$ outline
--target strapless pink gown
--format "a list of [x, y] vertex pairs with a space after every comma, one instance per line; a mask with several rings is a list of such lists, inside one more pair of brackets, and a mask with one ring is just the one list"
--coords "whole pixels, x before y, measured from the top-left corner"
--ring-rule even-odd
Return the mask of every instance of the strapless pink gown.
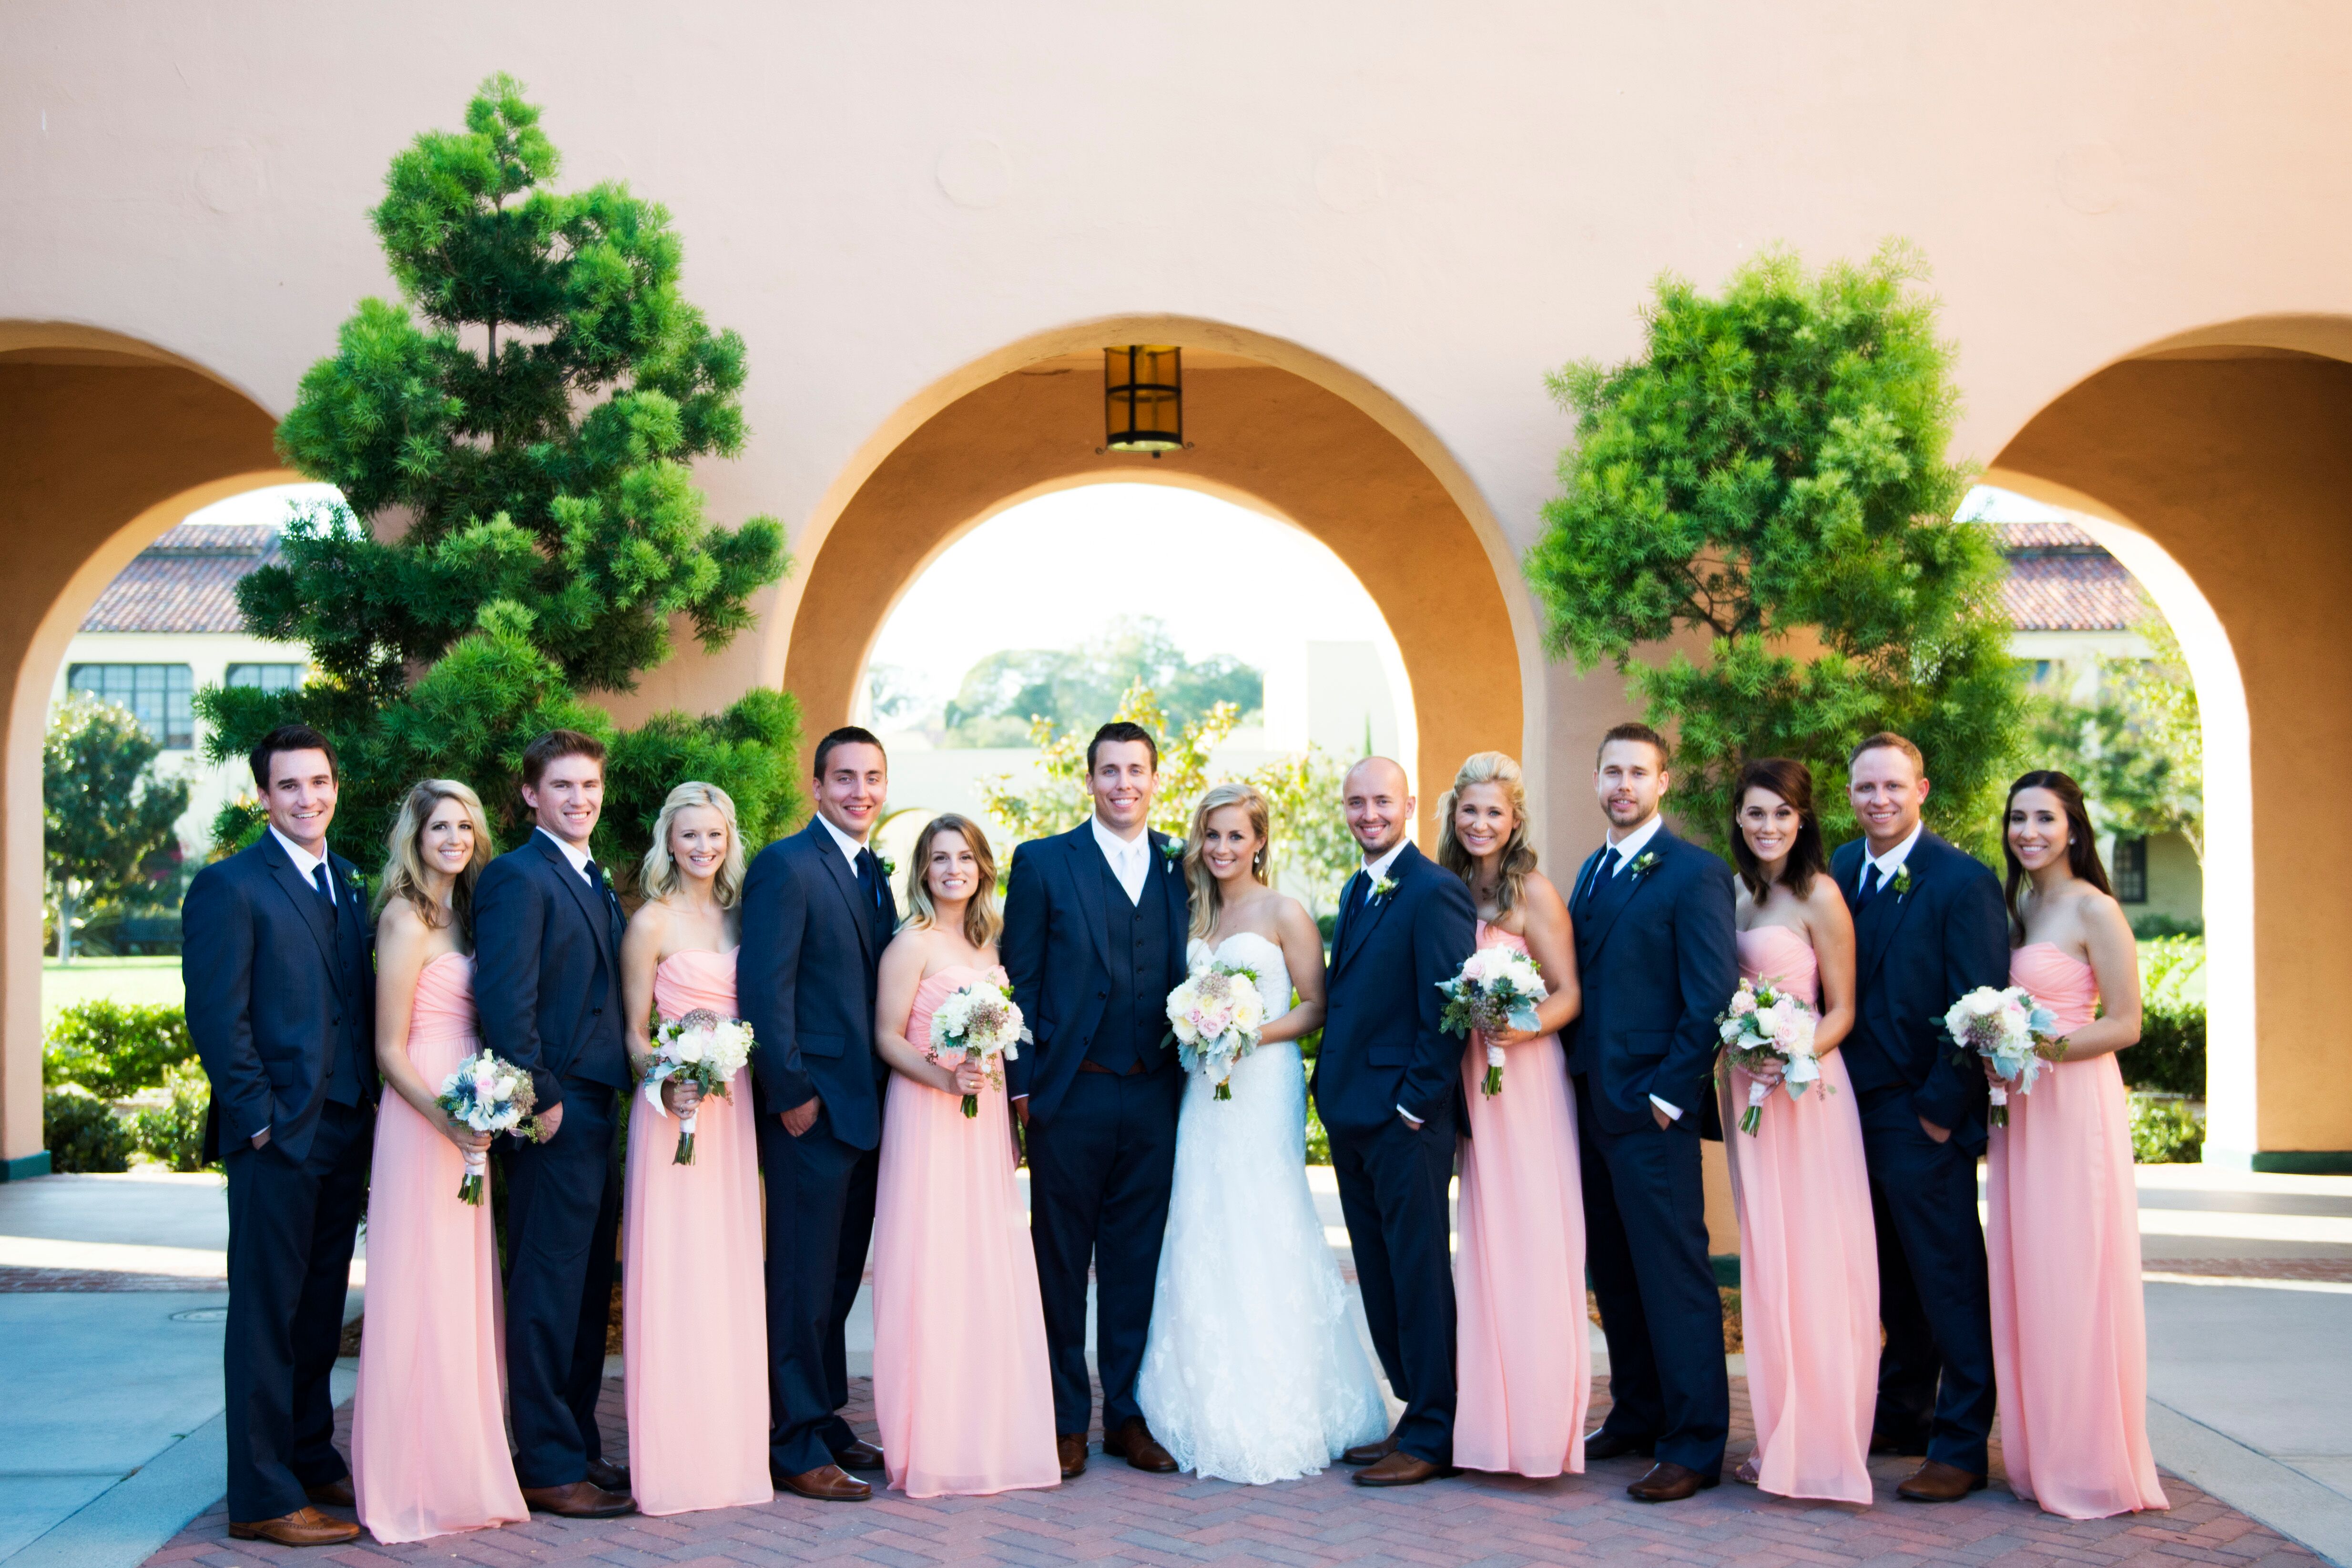
[[[888, 1082], [879, 1156], [873, 1260], [874, 1397], [888, 1484], [913, 1498], [984, 1494], [1060, 1484], [1052, 1393], [1035, 1262], [1017, 1181], [1006, 1094], [1002, 1088], [982, 1089], [977, 1117], [963, 1116], [961, 1095], [940, 1091], [894, 1072]], [[916, 994], [905, 1037], [919, 1046], [928, 1041], [931, 1011], [960, 986], [984, 979], [979, 971], [956, 965], [926, 978]]]
[[[1459, 1143], [1458, 1247], [1454, 1266], [1457, 1317], [1457, 1397], [1454, 1459], [1466, 1468], [1545, 1478], [1584, 1470], [1583, 1434], [1592, 1380], [1583, 1312], [1561, 1315], [1560, 1303], [1584, 1300], [1585, 1240], [1576, 1127], [1560, 1041], [1555, 1033], [1506, 1047], [1502, 1093], [1485, 1095], [1486, 1039], [1475, 1031], [1462, 1058], [1468, 1133]], [[1476, 943], [1527, 952], [1524, 939], [1480, 921]]]
[[[2113, 1053], [2079, 1062], [2046, 1064], [2028, 1094], [2010, 1093], [2007, 1127], [1992, 1127], [1988, 1152], [1988, 1252], [2002, 1456], [2011, 1490], [2062, 1518], [2088, 1519], [2169, 1506], [2158, 1480], [2146, 1429], [2147, 1349], [2132, 1150], [2120, 1068]], [[2048, 942], [2015, 949], [2010, 977], [2053, 1011], [2062, 1036], [2094, 1018], [2097, 994], [2092, 968]]]
[[[641, 1092], [630, 1105], [624, 1218], [624, 1363], [632, 1491], [641, 1513], [656, 1515], [770, 1502], [773, 1496], [768, 1464], [769, 1411], [761, 1195], [748, 1069], [738, 1069], [727, 1096], [706, 1095], [699, 1105], [695, 1163], [674, 1163], [678, 1121], [648, 1107]], [[654, 1006], [664, 1020], [702, 1008], [726, 1018], [736, 1017], [735, 955], [688, 950], [661, 960], [655, 975]]]
[[[1778, 1495], [1870, 1504], [1874, 1494], [1866, 1460], [1880, 1356], [1876, 1245], [1857, 1104], [1840, 1053], [1832, 1052], [1822, 1061], [1822, 1079], [1796, 1101], [1776, 1089], [1765, 1104], [1759, 1132], [1751, 1136], [1737, 1131], [1752, 1079], [1736, 1067], [1727, 1073], [1722, 1109], [1741, 1239], [1741, 1301], [1749, 1396], [1758, 1439], [1754, 1456], [1759, 1489]], [[1811, 945], [1801, 931], [1760, 926], [1736, 935], [1741, 974], [1748, 979], [1769, 979], [1818, 1006], [1818, 969]]]
[[[505, 1426], [500, 1295], [490, 1201], [467, 1205], [457, 1195], [465, 1173], [463, 1153], [402, 1098], [388, 1089], [382, 1099], [373, 1153], [366, 1228], [369, 1276], [352, 1430], [352, 1479], [359, 1520], [381, 1542], [400, 1543], [459, 1531], [524, 1521], [529, 1517], [512, 1468]], [[473, 960], [453, 952], [428, 962], [415, 982], [407, 1048], [409, 1059], [434, 1092], [459, 1062], [480, 1048], [472, 994]]]

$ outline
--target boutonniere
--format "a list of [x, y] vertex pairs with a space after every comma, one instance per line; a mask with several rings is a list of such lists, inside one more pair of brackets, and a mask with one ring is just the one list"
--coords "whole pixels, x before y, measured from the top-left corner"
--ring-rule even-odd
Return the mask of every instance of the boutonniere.
[[1898, 868], [1889, 884], [1898, 900], [1908, 893], [1912, 888], [1911, 871], [1906, 862]]
[[1393, 893], [1397, 886], [1396, 882], [1385, 875], [1377, 874], [1371, 877], [1368, 903], [1375, 903]]
[[1659, 863], [1659, 856], [1655, 850], [1646, 850], [1633, 861], [1628, 869], [1637, 880], [1645, 877], [1656, 869]]
[[886, 855], [877, 855], [877, 862], [882, 878], [887, 881], [897, 877], [898, 868], [895, 860]]
[[1185, 853], [1186, 846], [1184, 841], [1170, 837], [1159, 846], [1165, 866], [1172, 871], [1180, 865]]

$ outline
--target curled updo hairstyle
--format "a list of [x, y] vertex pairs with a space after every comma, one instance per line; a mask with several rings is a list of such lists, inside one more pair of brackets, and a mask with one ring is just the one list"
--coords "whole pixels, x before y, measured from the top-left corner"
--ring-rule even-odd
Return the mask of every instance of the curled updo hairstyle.
[[432, 876], [422, 849], [422, 837], [437, 808], [444, 801], [455, 804], [471, 822], [473, 836], [472, 856], [455, 879], [450, 904], [461, 935], [470, 942], [470, 902], [475, 882], [493, 855], [493, 842], [484, 806], [475, 791], [463, 783], [453, 779], [427, 779], [414, 785], [399, 807], [387, 837], [387, 857], [371, 913], [378, 917], [395, 898], [406, 900], [428, 928], [439, 929], [443, 923], [440, 907], [428, 889]]
[[1218, 784], [1204, 793], [1194, 807], [1185, 842], [1182, 863], [1191, 901], [1190, 935], [1205, 939], [1214, 926], [1222, 904], [1218, 879], [1204, 862], [1203, 852], [1207, 820], [1212, 812], [1230, 806], [1243, 807], [1259, 844], [1248, 868], [1251, 879], [1263, 886], [1270, 886], [1271, 836], [1269, 805], [1258, 789], [1244, 784], [1228, 782]]
[[1475, 785], [1494, 784], [1503, 788], [1513, 816], [1513, 824], [1500, 852], [1500, 874], [1495, 893], [1498, 914], [1507, 914], [1523, 901], [1526, 878], [1537, 869], [1539, 858], [1528, 842], [1528, 815], [1522, 771], [1518, 763], [1506, 753], [1491, 751], [1472, 754], [1461, 765], [1451, 786], [1438, 802], [1438, 862], [1474, 888], [1478, 862], [1457, 839], [1454, 816], [1463, 790]]
[[731, 908], [739, 900], [745, 872], [745, 860], [735, 805], [726, 791], [712, 784], [694, 780], [676, 786], [667, 796], [653, 828], [652, 840], [639, 868], [639, 888], [647, 900], [667, 900], [681, 889], [685, 878], [670, 848], [669, 840], [677, 817], [687, 809], [704, 806], [717, 812], [726, 823], [728, 849], [714, 877], [713, 897], [720, 908]]
[[1798, 814], [1799, 826], [1783, 866], [1780, 879], [1799, 900], [1810, 897], [1814, 879], [1827, 872], [1827, 861], [1822, 833], [1814, 806], [1812, 775], [1804, 763], [1784, 758], [1751, 759], [1741, 765], [1731, 797], [1731, 843], [1735, 863], [1743, 884], [1754, 900], [1760, 904], [1769, 895], [1770, 884], [1766, 879], [1761, 862], [1749, 846], [1739, 821], [1749, 790], [1761, 788], [1789, 804]]
[[928, 885], [928, 863], [935, 838], [950, 831], [961, 836], [974, 857], [978, 883], [965, 908], [961, 932], [973, 948], [984, 948], [996, 942], [1003, 924], [996, 901], [997, 872], [992, 852], [985, 835], [975, 822], [959, 814], [950, 813], [935, 817], [924, 826], [915, 841], [905, 879], [907, 910], [902, 928], [922, 930], [939, 928], [939, 911]]
[[2018, 795], [2029, 789], [2046, 790], [2059, 798], [2067, 825], [2067, 858], [2072, 874], [2112, 898], [2112, 888], [2097, 848], [2095, 836], [2081, 785], [2063, 771], [2034, 770], [2021, 775], [2011, 784], [2002, 816], [2001, 838], [2007, 871], [2004, 891], [2013, 946], [2023, 945], [2027, 929], [2021, 908], [2021, 895], [2029, 875], [2009, 841], [2009, 820]]

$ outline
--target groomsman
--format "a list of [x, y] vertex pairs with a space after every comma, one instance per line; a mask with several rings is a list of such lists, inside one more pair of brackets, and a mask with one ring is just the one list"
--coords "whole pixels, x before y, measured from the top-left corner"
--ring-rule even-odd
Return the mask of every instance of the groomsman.
[[1627, 1492], [1643, 1502], [1675, 1501], [1718, 1484], [1727, 1430], [1728, 1399], [1719, 1300], [1707, 1252], [1699, 1131], [1719, 1042], [1714, 1022], [1738, 987], [1733, 871], [1719, 857], [1675, 837], [1658, 813], [1670, 782], [1664, 740], [1646, 724], [1624, 723], [1607, 731], [1598, 752], [1594, 784], [1608, 824], [1606, 841], [1580, 868], [1571, 909], [1584, 1000], [1567, 1063], [1574, 1084], [1590, 1270], [1611, 1358], [1612, 1412], [1585, 1445], [1590, 1460], [1640, 1454], [1656, 1462]]
[[486, 867], [474, 895], [477, 1008], [485, 1047], [530, 1074], [543, 1142], [516, 1142], [503, 1157], [506, 1173], [506, 1361], [517, 1479], [531, 1509], [569, 1517], [604, 1518], [634, 1512], [626, 1470], [604, 1460], [595, 1413], [602, 1380], [620, 1202], [614, 1148], [618, 1097], [630, 1088], [617, 962], [624, 924], [617, 900], [589, 845], [602, 810], [604, 746], [592, 735], [559, 729], [539, 736], [523, 752], [520, 795], [535, 824], [525, 843]]
[[1312, 1089], [1325, 1127], [1370, 1334], [1392, 1391], [1406, 1407], [1388, 1437], [1345, 1451], [1360, 1486], [1404, 1487], [1453, 1472], [1456, 1321], [1451, 1267], [1448, 1194], [1460, 1111], [1461, 1044], [1439, 1026], [1444, 1000], [1436, 986], [1453, 977], [1475, 948], [1475, 910], [1461, 879], [1427, 860], [1405, 837], [1416, 808], [1402, 767], [1376, 756], [1357, 763], [1343, 782], [1343, 811], [1364, 862], [1342, 890], [1328, 984], [1328, 1008]]
[[1902, 736], [1884, 732], [1864, 740], [1850, 757], [1849, 794], [1864, 837], [1836, 850], [1832, 870], [1855, 918], [1859, 1017], [1842, 1051], [1860, 1112], [1877, 1237], [1884, 1345], [1871, 1451], [1926, 1455], [1920, 1468], [1896, 1489], [1909, 1500], [1952, 1501], [1985, 1486], [1996, 1394], [1985, 1247], [1977, 1205], [1977, 1160], [1987, 1142], [1985, 1080], [1975, 1059], [1958, 1060], [1940, 1021], [1954, 1000], [1978, 986], [2008, 984], [2009, 950], [2000, 889], [1991, 870], [1921, 826], [1921, 813], [1930, 787], [1919, 749]]
[[739, 1008], [755, 1034], [751, 1064], [759, 1155], [765, 1188], [765, 1273], [771, 1411], [771, 1471], [776, 1485], [815, 1500], [866, 1501], [872, 1488], [846, 1472], [883, 1468], [882, 1451], [861, 1440], [838, 1413], [849, 1399], [845, 1328], [861, 1280], [874, 1222], [885, 1067], [873, 1051], [877, 963], [897, 924], [897, 904], [869, 839], [887, 800], [887, 757], [876, 736], [850, 726], [827, 733], [814, 752], [815, 816], [801, 832], [770, 845], [754, 858], [745, 881], [738, 975]]
[[1008, 1066], [1008, 1089], [1024, 1131], [1032, 1177], [1032, 1226], [1052, 1373], [1059, 1461], [1066, 1479], [1084, 1472], [1093, 1405], [1085, 1353], [1088, 1268], [1097, 1280], [1097, 1360], [1103, 1394], [1104, 1453], [1142, 1470], [1171, 1474], [1178, 1466], [1150, 1431], [1136, 1397], [1171, 1194], [1183, 1077], [1170, 1042], [1164, 999], [1185, 977], [1190, 902], [1179, 863], [1180, 843], [1147, 827], [1157, 784], [1157, 741], [1138, 724], [1106, 723], [1088, 743], [1086, 784], [1094, 809], [1077, 828], [1016, 847], [1010, 868], [1001, 956], [1035, 1042]]
[[346, 1543], [361, 1534], [357, 1525], [322, 1514], [312, 1503], [352, 1504], [349, 1466], [332, 1445], [333, 1403], [329, 1382], [339, 1345], [351, 1257], [365, 1196], [378, 1079], [374, 1064], [372, 941], [351, 865], [327, 849], [340, 775], [332, 744], [307, 725], [276, 728], [251, 751], [249, 766], [268, 815], [268, 828], [251, 847], [199, 872], [184, 902], [186, 1021], [212, 1087], [202, 1155], [223, 1160], [227, 1179], [229, 1304], [224, 1354], [227, 1450], [226, 1498], [231, 1537], [295, 1546]]

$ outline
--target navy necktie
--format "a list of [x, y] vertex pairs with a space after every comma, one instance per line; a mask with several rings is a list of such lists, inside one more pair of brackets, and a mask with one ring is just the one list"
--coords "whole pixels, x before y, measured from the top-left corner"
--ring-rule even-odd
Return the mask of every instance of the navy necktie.
[[336, 921], [339, 916], [339, 902], [329, 876], [328, 867], [322, 862], [313, 868], [312, 882], [319, 895], [326, 905], [331, 922]]
[[1580, 902], [1580, 910], [1589, 910], [1596, 900], [1601, 888], [1614, 873], [1619, 856], [1618, 848], [1612, 847], [1604, 850], [1596, 865]]
[[883, 884], [877, 858], [870, 848], [861, 848], [856, 858], [856, 868], [858, 879], [874, 908], [878, 911], [882, 905]]
[[1867, 865], [1859, 888], [1854, 906], [1857, 911], [1868, 906], [1874, 898], [1880, 886], [1879, 865], [1874, 860]]

